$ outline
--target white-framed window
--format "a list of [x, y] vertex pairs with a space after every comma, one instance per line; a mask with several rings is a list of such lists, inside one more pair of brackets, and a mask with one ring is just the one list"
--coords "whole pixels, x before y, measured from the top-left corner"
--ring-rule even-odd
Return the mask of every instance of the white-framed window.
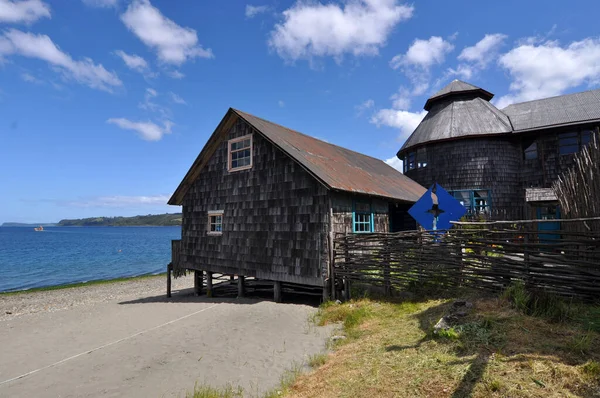
[[252, 134], [229, 140], [228, 143], [228, 171], [235, 171], [248, 169], [252, 167]]
[[224, 210], [211, 210], [213, 211], [208, 211], [208, 215], [207, 232], [210, 235], [222, 235], [223, 229], [223, 218]]

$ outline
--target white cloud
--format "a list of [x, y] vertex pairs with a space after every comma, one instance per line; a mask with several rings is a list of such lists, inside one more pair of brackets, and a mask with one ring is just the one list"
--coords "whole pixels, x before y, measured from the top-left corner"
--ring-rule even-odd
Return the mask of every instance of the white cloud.
[[531, 100], [563, 94], [567, 90], [584, 84], [591, 85], [600, 84], [600, 38], [588, 38], [574, 42], [565, 47], [561, 47], [557, 41], [549, 41], [539, 44], [521, 44], [500, 57], [499, 64], [508, 71], [512, 79], [510, 86], [511, 93], [500, 98], [497, 103], [498, 108], [503, 108], [511, 103]]
[[408, 137], [416, 128], [428, 112], [424, 111], [418, 112], [412, 112], [404, 110], [390, 109], [381, 109], [371, 118], [370, 122], [378, 126], [379, 127], [383, 125], [399, 129], [401, 133], [397, 140], [402, 141]]
[[406, 53], [394, 56], [390, 62], [390, 66], [394, 69], [398, 69], [404, 67], [417, 67], [428, 71], [430, 67], [437, 64], [442, 64], [445, 60], [445, 56], [454, 49], [454, 45], [451, 43], [438, 36], [433, 36], [427, 40], [417, 39], [413, 42]]
[[245, 14], [246, 18], [252, 18], [262, 13], [269, 11], [270, 7], [265, 5], [261, 6], [255, 6], [247, 4], [245, 10]]
[[104, 196], [88, 198], [83, 198], [78, 200], [66, 201], [61, 201], [62, 205], [75, 207], [115, 207], [119, 208], [126, 207], [136, 207], [142, 205], [165, 205], [169, 199], [169, 195], [152, 195], [150, 196]]
[[452, 68], [448, 68], [448, 69], [444, 78], [441, 78], [440, 81], [445, 81], [447, 77], [452, 76], [457, 76], [464, 80], [470, 80], [475, 74], [478, 70], [477, 67], [470, 65], [462, 63], [458, 65], [456, 69]]
[[390, 67], [396, 70], [400, 68], [410, 81], [412, 85], [412, 89], [402, 87], [392, 98], [395, 104], [393, 108], [400, 109], [408, 109], [410, 105], [412, 96], [418, 96], [423, 94], [429, 89], [430, 83], [430, 69], [435, 65], [441, 64], [445, 61], [446, 55], [454, 50], [454, 45], [448, 41], [438, 36], [433, 36], [426, 40], [420, 39], [415, 39], [405, 54], [399, 54], [393, 57], [390, 62]]
[[25, 72], [21, 74], [21, 78], [25, 81], [30, 83], [39, 84], [43, 84], [43, 81], [32, 75], [26, 72]]
[[344, 54], [349, 53], [355, 56], [370, 55], [376, 55], [380, 47], [384, 46], [390, 33], [400, 21], [409, 19], [412, 15], [414, 7], [406, 5], [399, 5], [397, 0], [349, 0], [341, 4], [330, 3], [326, 5], [314, 2], [298, 1], [290, 8], [283, 12], [284, 22], [276, 24], [270, 35], [268, 44], [282, 58], [291, 61], [316, 57], [333, 56], [339, 62]]
[[183, 79], [185, 76], [186, 75], [177, 70], [173, 70], [166, 73], [172, 78], [177, 79]]
[[498, 55], [499, 50], [508, 36], [503, 34], [497, 33], [495, 34], [486, 34], [482, 40], [481, 40], [473, 46], [464, 48], [458, 57], [459, 60], [477, 64], [478, 66], [482, 68], [486, 67], [488, 63], [495, 60]]
[[187, 105], [187, 103], [183, 98], [176, 94], [172, 92], [169, 93], [172, 101], [177, 104], [183, 105]]
[[473, 46], [465, 47], [458, 56], [458, 60], [463, 61], [455, 68], [448, 68], [444, 79], [450, 76], [457, 76], [465, 80], [470, 80], [482, 70], [488, 67], [489, 64], [496, 61], [499, 55], [499, 51], [508, 36], [498, 33], [494, 34], [487, 34], [478, 42]]
[[[410, 107], [412, 102], [411, 97], [413, 95], [419, 95], [423, 93], [416, 94], [415, 92], [412, 92], [405, 87], [400, 87], [398, 92], [394, 93], [390, 98], [392, 101], [392, 105], [393, 109], [402, 110], [408, 110]], [[420, 90], [417, 88], [415, 91], [418, 93]]]
[[145, 44], [156, 51], [160, 61], [170, 64], [180, 65], [189, 60], [197, 57], [206, 58], [213, 58], [213, 54], [211, 49], [205, 49], [198, 44], [197, 32], [193, 29], [179, 26], [173, 21], [164, 16], [158, 9], [151, 4], [149, 0], [133, 0], [127, 9], [125, 13], [121, 15], [121, 19], [126, 26]]
[[362, 114], [368, 110], [374, 108], [375, 104], [374, 100], [370, 99], [367, 100], [360, 104], [355, 106], [355, 108], [357, 116], [361, 116]]
[[153, 100], [160, 95], [158, 93], [155, 89], [147, 88], [144, 97], [144, 101], [138, 104], [138, 107], [149, 112], [157, 114], [164, 119], [170, 119], [172, 115], [171, 109], [162, 105], [161, 105]]
[[116, 7], [118, 3], [119, 0], [82, 0], [84, 4], [85, 4], [92, 7], [105, 8]]
[[26, 57], [39, 59], [47, 62], [60, 71], [65, 79], [72, 79], [91, 88], [112, 92], [113, 88], [121, 86], [122, 82], [114, 72], [109, 72], [100, 64], [96, 64], [89, 58], [84, 58], [78, 61], [73, 60], [70, 55], [60, 50], [52, 41], [48, 36], [29, 33], [25, 33], [14, 28], [4, 32], [4, 37], [0, 36], [0, 56], [14, 54]]
[[50, 6], [40, 0], [0, 0], [0, 22], [11, 23], [23, 23], [27, 24], [32, 23], [42, 18], [51, 18]]
[[146, 73], [150, 70], [147, 62], [144, 58], [135, 54], [128, 54], [121, 50], [115, 50], [115, 54], [121, 58], [128, 68], [141, 73]]
[[278, 102], [278, 106], [281, 108], [285, 107], [285, 102], [283, 100], [279, 100]]
[[397, 157], [395, 156], [391, 158], [385, 160], [385, 164], [386, 163], [395, 169], [401, 172], [403, 171], [403, 162]]
[[167, 120], [163, 122], [162, 126], [159, 125], [150, 121], [142, 122], [136, 122], [123, 118], [112, 118], [107, 120], [107, 123], [114, 124], [122, 129], [135, 131], [143, 139], [149, 141], [158, 141], [166, 134], [170, 134], [172, 129], [173, 123]]

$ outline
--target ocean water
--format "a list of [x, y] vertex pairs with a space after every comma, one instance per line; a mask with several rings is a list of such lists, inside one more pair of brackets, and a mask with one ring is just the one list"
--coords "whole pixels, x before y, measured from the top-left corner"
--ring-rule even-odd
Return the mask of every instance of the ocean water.
[[181, 227], [47, 227], [43, 232], [37, 232], [31, 227], [0, 227], [0, 292], [18, 290], [80, 282], [118, 278], [165, 272], [171, 257], [171, 240], [181, 238]]

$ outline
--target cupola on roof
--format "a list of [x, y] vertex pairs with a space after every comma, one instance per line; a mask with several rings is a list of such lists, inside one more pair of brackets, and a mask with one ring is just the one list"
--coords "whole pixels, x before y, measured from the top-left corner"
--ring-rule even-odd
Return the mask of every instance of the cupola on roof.
[[467, 96], [472, 95], [483, 99], [489, 101], [493, 98], [493, 94], [481, 88], [457, 79], [455, 79], [428, 99], [424, 107], [425, 110], [429, 111], [435, 103], [447, 98], [454, 96]]

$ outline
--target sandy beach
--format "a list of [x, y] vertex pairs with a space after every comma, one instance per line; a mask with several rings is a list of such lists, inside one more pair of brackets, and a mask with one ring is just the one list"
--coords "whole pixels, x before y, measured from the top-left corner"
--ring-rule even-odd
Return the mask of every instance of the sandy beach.
[[192, 290], [192, 277], [174, 279], [172, 300], [165, 297], [165, 277], [153, 277], [120, 282], [49, 291], [0, 296], [0, 344], [3, 348], [0, 360], [0, 396], [23, 397], [38, 396], [61, 397], [178, 397], [193, 389], [195, 382], [219, 386], [230, 384], [243, 387], [248, 396], [256, 396], [277, 385], [285, 370], [306, 361], [310, 355], [323, 351], [332, 329], [315, 327], [308, 319], [317, 309], [313, 306], [291, 303], [277, 304], [269, 300], [252, 299], [194, 297]]

